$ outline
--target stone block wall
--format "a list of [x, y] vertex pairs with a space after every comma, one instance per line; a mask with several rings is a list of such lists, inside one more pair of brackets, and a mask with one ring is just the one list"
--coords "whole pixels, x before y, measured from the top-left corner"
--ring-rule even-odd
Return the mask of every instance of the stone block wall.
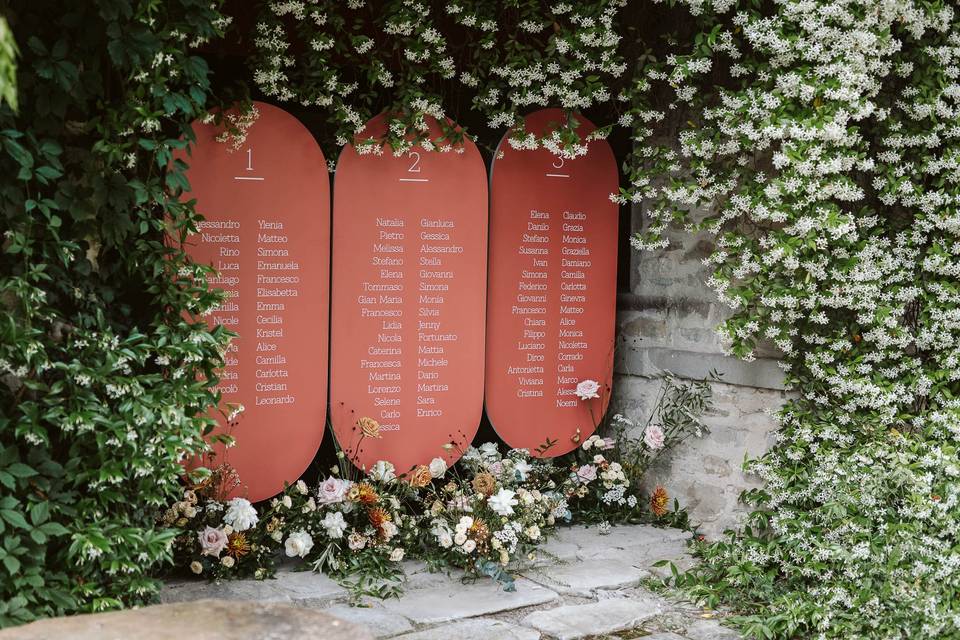
[[[647, 476], [651, 487], [659, 483], [689, 511], [692, 522], [700, 524], [702, 533], [713, 539], [741, 521], [747, 510], [737, 499], [743, 490], [760, 485], [757, 479], [742, 473], [744, 455], [754, 457], [764, 452], [773, 442], [775, 423], [771, 415], [787, 398], [774, 349], [759, 350], [757, 360], [749, 363], [724, 355], [714, 328], [728, 312], [705, 283], [710, 271], [701, 261], [712, 251], [708, 237], [674, 234], [670, 248], [655, 252], [631, 252], [629, 288], [618, 296], [616, 363], [612, 410], [642, 423], [653, 410], [665, 370], [681, 378], [702, 379], [713, 369], [722, 375], [721, 381], [712, 384], [715, 410], [704, 418], [711, 431], [701, 439], [694, 438], [673, 451], [660, 456]], [[642, 225], [642, 207], [635, 207], [632, 217], [633, 232]]]

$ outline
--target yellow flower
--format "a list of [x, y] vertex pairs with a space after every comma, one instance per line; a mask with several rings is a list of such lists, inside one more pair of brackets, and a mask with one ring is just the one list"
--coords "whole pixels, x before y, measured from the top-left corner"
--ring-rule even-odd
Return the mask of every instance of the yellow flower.
[[369, 417], [362, 417], [357, 421], [357, 425], [361, 430], [364, 437], [373, 438], [380, 438], [380, 426], [377, 421]]

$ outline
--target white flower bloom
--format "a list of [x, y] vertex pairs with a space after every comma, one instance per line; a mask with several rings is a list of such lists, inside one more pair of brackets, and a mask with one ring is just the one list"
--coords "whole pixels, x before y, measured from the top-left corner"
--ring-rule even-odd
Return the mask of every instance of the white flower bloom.
[[654, 424], [650, 424], [645, 428], [643, 439], [648, 448], [652, 450], [658, 450], [664, 448], [665, 435], [661, 427]]
[[285, 543], [285, 552], [288, 557], [305, 557], [311, 550], [314, 543], [312, 537], [306, 531], [297, 531], [289, 534]]
[[368, 474], [372, 480], [380, 482], [388, 482], [396, 478], [394, 465], [388, 461], [380, 460], [375, 463]]
[[324, 527], [328, 536], [333, 539], [337, 539], [341, 538], [348, 527], [348, 525], [344, 519], [342, 513], [337, 511], [327, 513], [321, 523]]
[[240, 532], [245, 531], [256, 525], [259, 520], [256, 510], [247, 499], [238, 497], [232, 499], [227, 502], [227, 508], [222, 520], [234, 530]]
[[489, 497], [487, 501], [489, 507], [499, 515], [504, 516], [512, 515], [514, 512], [513, 507], [519, 504], [515, 497], [515, 492], [505, 488], [501, 488], [497, 493]]
[[443, 458], [437, 457], [429, 463], [429, 469], [432, 477], [435, 479], [443, 477], [446, 472], [448, 467], [446, 462]]
[[576, 389], [576, 395], [583, 401], [600, 397], [598, 392], [600, 388], [599, 383], [593, 380], [586, 379], [578, 382]]

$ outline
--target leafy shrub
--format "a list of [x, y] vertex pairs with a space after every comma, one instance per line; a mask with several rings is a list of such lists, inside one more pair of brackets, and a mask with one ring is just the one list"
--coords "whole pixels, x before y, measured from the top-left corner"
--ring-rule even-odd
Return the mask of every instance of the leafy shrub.
[[207, 381], [220, 363], [226, 335], [184, 318], [218, 304], [218, 294], [207, 291], [205, 280], [165, 238], [195, 228], [195, 212], [172, 195], [185, 184], [183, 163], [167, 167], [193, 119], [204, 113], [209, 87], [207, 64], [189, 49], [217, 36], [226, 22], [210, 0], [64, 2], [38, 0], [7, 16], [20, 45], [19, 113], [0, 105], [0, 225], [3, 229], [0, 278], [0, 626], [65, 612], [102, 609], [145, 602], [158, 587], [148, 573], [168, 558], [175, 531], [155, 523], [156, 510], [176, 493], [182, 457], [202, 447], [201, 433], [211, 420], [203, 416], [216, 399]]

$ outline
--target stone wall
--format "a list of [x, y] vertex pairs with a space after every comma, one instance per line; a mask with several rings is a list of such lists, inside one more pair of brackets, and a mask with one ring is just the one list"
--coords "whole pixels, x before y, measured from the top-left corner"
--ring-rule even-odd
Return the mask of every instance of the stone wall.
[[[669, 249], [655, 252], [631, 252], [629, 289], [619, 295], [613, 411], [643, 422], [653, 409], [665, 370], [683, 378], [702, 379], [713, 369], [722, 374], [721, 382], [713, 384], [715, 410], [704, 418], [711, 432], [660, 457], [647, 477], [650, 485], [661, 484], [689, 510], [692, 522], [700, 524], [702, 533], [714, 539], [739, 522], [747, 510], [737, 500], [742, 490], [760, 485], [757, 480], [741, 472], [744, 456], [758, 456], [772, 444], [774, 421], [770, 414], [787, 398], [774, 350], [760, 350], [756, 361], [748, 363], [724, 355], [714, 328], [728, 312], [704, 283], [710, 272], [701, 262], [712, 250], [708, 237], [674, 234]], [[643, 218], [642, 207], [634, 208], [631, 232], [639, 229]]]

